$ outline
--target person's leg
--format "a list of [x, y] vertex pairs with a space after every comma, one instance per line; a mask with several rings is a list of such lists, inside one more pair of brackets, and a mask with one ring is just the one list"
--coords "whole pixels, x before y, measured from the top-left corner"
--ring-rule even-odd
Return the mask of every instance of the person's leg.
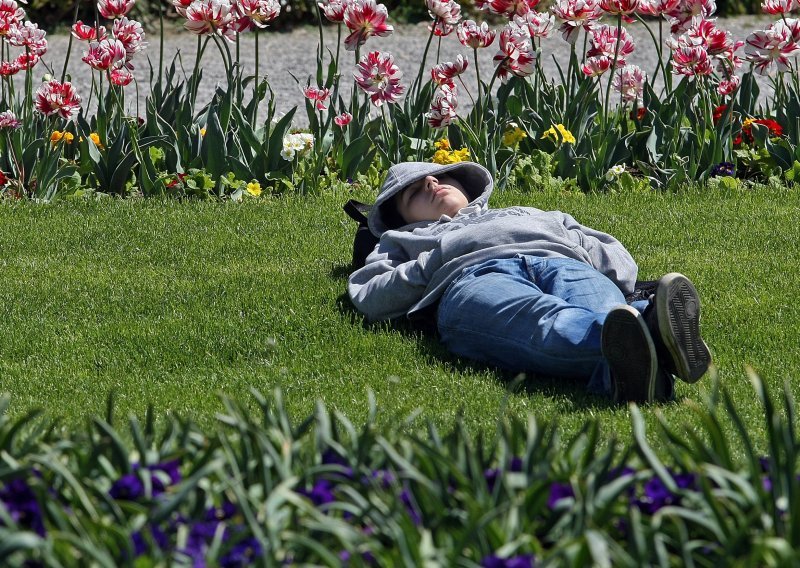
[[[587, 379], [598, 372], [605, 373], [601, 347], [601, 336], [604, 319], [611, 308], [625, 303], [623, 295], [614, 283], [585, 263], [569, 259], [555, 258], [522, 257], [490, 261], [468, 269], [451, 285], [442, 297], [438, 312], [437, 323], [442, 342], [449, 350], [459, 355], [511, 369], [528, 370], [549, 375]], [[610, 381], [604, 381], [597, 390], [610, 392]]]

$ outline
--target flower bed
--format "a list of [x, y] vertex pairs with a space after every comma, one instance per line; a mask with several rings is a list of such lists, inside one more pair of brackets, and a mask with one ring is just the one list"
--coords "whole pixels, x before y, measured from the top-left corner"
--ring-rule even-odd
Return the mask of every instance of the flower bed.
[[[252, 183], [274, 192], [319, 190], [327, 176], [348, 180], [406, 159], [431, 160], [436, 154], [435, 141], [444, 138], [507, 183], [520, 157], [542, 152], [552, 155], [552, 173], [589, 191], [611, 188], [630, 177], [652, 187], [669, 188], [722, 175], [730, 185], [741, 179], [763, 180], [778, 176], [791, 183], [800, 168], [800, 86], [796, 61], [800, 51], [800, 20], [791, 17], [796, 4], [766, 0], [761, 8], [780, 19], [740, 40], [716, 25], [714, 0], [557, 0], [547, 12], [536, 12], [537, 0], [488, 0], [476, 7], [508, 23], [496, 30], [484, 23], [464, 19], [456, 0], [426, 0], [431, 21], [429, 40], [410, 83], [390, 54], [371, 47], [393, 31], [386, 8], [374, 0], [321, 0], [317, 64], [304, 86], [308, 132], [297, 133], [291, 124], [298, 107], [277, 118], [267, 78], [247, 74], [238, 61], [240, 35], [254, 33], [257, 71], [259, 34], [281, 14], [278, 0], [173, 0], [188, 33], [198, 36], [196, 64], [189, 77], [179, 78], [177, 58], [168, 63], [160, 52], [143, 116], [129, 116], [125, 104], [126, 92], [136, 86], [132, 72], [148, 44], [142, 24], [126, 17], [135, 0], [100, 0], [95, 23], [76, 22], [71, 33], [83, 46], [81, 62], [95, 70], [92, 86], [80, 92], [68, 81], [69, 53], [57, 79], [53, 70], [35, 87], [33, 77], [47, 46], [45, 33], [28, 20], [16, 0], [4, 0], [0, 9], [0, 181], [3, 196], [45, 199], [78, 192], [239, 198], [252, 197]], [[196, 105], [201, 71], [198, 64], [210, 41], [216, 45], [228, 77], [207, 106]], [[639, 44], [625, 24], [640, 21], [659, 57], [652, 74], [627, 62]], [[541, 63], [552, 41], [568, 41], [571, 59], [557, 80], [544, 76]], [[432, 41], [460, 41], [466, 52], [451, 61], [432, 61]], [[492, 73], [479, 69], [478, 49], [496, 48]], [[773, 92], [760, 104], [757, 74], [769, 76]], [[189, 188], [180, 181], [192, 172], [201, 172], [211, 181]], [[478, 92], [469, 93], [461, 75], [475, 72]], [[474, 103], [469, 113], [459, 115], [459, 99], [467, 95]], [[260, 106], [267, 105], [267, 121], [258, 121]], [[340, 96], [352, 76], [351, 97]]]
[[178, 564], [240, 566], [256, 563], [271, 565], [454, 565], [496, 567], [546, 565], [787, 565], [797, 561], [796, 514], [800, 496], [793, 405], [787, 389], [780, 409], [755, 376], [752, 380], [765, 414], [770, 456], [760, 458], [746, 429], [736, 427], [736, 439], [727, 439], [719, 430], [723, 419], [742, 424], [729, 395], [715, 389], [705, 406], [694, 408], [705, 427], [704, 433], [660, 423], [655, 434], [659, 456], [651, 448], [639, 410], [631, 406], [634, 440], [622, 443], [602, 432], [596, 419], [573, 438], [562, 442], [557, 425], [539, 420], [500, 422], [494, 438], [472, 437], [459, 423], [447, 434], [430, 427], [426, 436], [395, 430], [377, 430], [372, 417], [359, 428], [320, 405], [316, 414], [294, 424], [286, 415], [279, 391], [268, 399], [256, 394], [257, 412], [228, 399], [218, 427], [205, 433], [180, 418], [171, 418], [158, 430], [150, 413], [143, 423], [131, 418], [125, 437], [113, 426], [111, 404], [106, 419], [95, 419], [86, 433], [60, 433], [34, 413], [15, 422], [0, 414], [0, 549], [6, 566]]

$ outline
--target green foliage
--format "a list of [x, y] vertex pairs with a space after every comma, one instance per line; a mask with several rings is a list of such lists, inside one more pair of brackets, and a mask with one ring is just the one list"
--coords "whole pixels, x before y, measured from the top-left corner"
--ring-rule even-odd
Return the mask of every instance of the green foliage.
[[[514, 559], [518, 566], [545, 565], [763, 565], [796, 563], [800, 536], [795, 513], [800, 505], [795, 405], [788, 384], [777, 401], [754, 374], [750, 377], [765, 418], [770, 452], [760, 455], [729, 393], [715, 386], [705, 404], [693, 407], [703, 429], [659, 422], [652, 442], [638, 407], [629, 408], [634, 439], [597, 446], [603, 434], [599, 419], [588, 420], [576, 435], [563, 439], [557, 424], [530, 416], [525, 420], [501, 419], [492, 437], [472, 436], [460, 421], [444, 433], [429, 422], [426, 433], [405, 433], [396, 426], [381, 429], [376, 422], [378, 407], [370, 393], [367, 420], [359, 426], [319, 402], [314, 413], [297, 422], [289, 418], [280, 389], [267, 397], [253, 390], [254, 407], [225, 397], [217, 425], [205, 431], [176, 415], [157, 428], [151, 408], [142, 421], [131, 417], [124, 428], [117, 422], [111, 398], [104, 418], [95, 417], [84, 432], [59, 432], [35, 411], [15, 421], [7, 416], [8, 398], [0, 399], [0, 531], [5, 562], [13, 567], [35, 560], [50, 565], [173, 563], [192, 558], [230, 566], [237, 558], [247, 563], [336, 564], [348, 559], [381, 565], [485, 564], [493, 559]], [[722, 420], [734, 423], [733, 435], [724, 434]], [[741, 459], [731, 453], [733, 444], [744, 448]], [[659, 458], [653, 448], [655, 442], [668, 458]]]

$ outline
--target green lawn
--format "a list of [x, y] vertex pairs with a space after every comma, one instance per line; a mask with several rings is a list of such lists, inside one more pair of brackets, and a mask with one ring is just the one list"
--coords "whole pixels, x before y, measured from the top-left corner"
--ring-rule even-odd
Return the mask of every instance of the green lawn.
[[[365, 326], [344, 295], [354, 225], [339, 208], [350, 195], [341, 190], [318, 197], [267, 198], [242, 204], [121, 201], [1, 205], [0, 216], [0, 390], [11, 392], [14, 415], [39, 406], [73, 426], [104, 410], [107, 394], [114, 391], [119, 414], [142, 413], [150, 403], [160, 415], [173, 410], [207, 425], [221, 408], [217, 393], [247, 398], [249, 387], [264, 391], [281, 386], [293, 416], [306, 415], [320, 398], [358, 423], [367, 413], [367, 389], [374, 391], [384, 423], [404, 417], [419, 407], [422, 417], [447, 426], [461, 410], [470, 429], [490, 431], [500, 412], [556, 417], [568, 431], [576, 431], [587, 417], [603, 415], [606, 430], [625, 438], [630, 430], [627, 410], [583, 394], [579, 385], [532, 378], [510, 394], [507, 374], [461, 361], [441, 350], [432, 337], [404, 326]], [[797, 394], [800, 344], [794, 335], [800, 327], [800, 278], [796, 275], [800, 262], [800, 195], [795, 191], [770, 189], [729, 193], [699, 189], [676, 195], [648, 193], [604, 195], [520, 193], [507, 191], [494, 197], [493, 206], [520, 204], [570, 211], [580, 222], [616, 235], [640, 261], [640, 278], [649, 279], [677, 269], [693, 279], [703, 299], [703, 331], [715, 354], [720, 380], [731, 390], [752, 432], [763, 431], [761, 411], [744, 370], [750, 364], [774, 391], [787, 379]], [[699, 401], [712, 384], [708, 377], [696, 386], [678, 385], [678, 402], [645, 409], [649, 423], [659, 411], [671, 422], [692, 421], [691, 401]], [[354, 196], [370, 199], [363, 189]]]

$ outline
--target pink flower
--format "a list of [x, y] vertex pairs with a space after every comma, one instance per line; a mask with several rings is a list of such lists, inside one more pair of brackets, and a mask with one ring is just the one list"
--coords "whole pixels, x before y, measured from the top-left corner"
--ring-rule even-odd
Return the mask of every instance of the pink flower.
[[510, 75], [518, 77], [525, 77], [531, 75], [535, 69], [534, 64], [537, 54], [526, 31], [514, 25], [508, 25], [501, 32], [499, 39], [499, 50], [493, 59], [499, 67], [498, 75], [504, 83], [508, 81]]
[[348, 112], [343, 112], [343, 113], [334, 117], [334, 123], [343, 128], [349, 124], [352, 120], [352, 115]]
[[148, 43], [144, 41], [145, 35], [141, 24], [134, 20], [129, 20], [126, 16], [114, 21], [112, 30], [114, 38], [122, 43], [126, 53], [126, 62], [130, 62], [135, 54], [143, 50], [147, 47]]
[[762, 11], [768, 14], [789, 14], [792, 10], [796, 8], [796, 0], [764, 0], [761, 5]]
[[451, 25], [457, 24], [461, 18], [461, 6], [454, 0], [426, 0], [426, 6], [428, 9], [430, 17], [438, 21]]
[[705, 47], [710, 57], [720, 55], [739, 48], [743, 43], [734, 43], [731, 33], [716, 27], [715, 21], [699, 18], [695, 18], [685, 33], [676, 40], [668, 40], [666, 44], [670, 45], [672, 41], [688, 45], [701, 45]]
[[576, 42], [578, 35], [578, 31], [582, 28], [589, 33], [595, 25], [595, 22], [601, 18], [603, 13], [597, 0], [556, 0], [551, 9], [554, 15], [564, 21], [559, 28], [564, 40], [572, 44]]
[[228, 38], [230, 33], [227, 29], [233, 21], [232, 5], [228, 0], [196, 0], [189, 5], [186, 11], [186, 21], [184, 26], [187, 30], [196, 35], [218, 34]]
[[12, 111], [8, 110], [0, 113], [0, 129], [16, 129], [20, 127], [21, 123], [16, 117]]
[[427, 115], [429, 125], [434, 128], [440, 128], [448, 126], [457, 116], [456, 111], [457, 106], [456, 91], [455, 86], [447, 84], [443, 84], [437, 90], [432, 101], [430, 111]]
[[800, 48], [794, 34], [797, 29], [797, 20], [788, 20], [792, 25], [779, 21], [772, 24], [765, 30], [753, 32], [747, 38], [745, 42], [745, 58], [753, 64], [756, 72], [763, 75], [770, 75], [776, 72], [791, 71], [789, 56], [795, 56]]
[[[72, 36], [81, 41], [93, 41], [106, 39], [107, 33], [104, 26], [91, 26], [79, 20], [72, 26], [71, 31]], [[98, 39], [98, 29], [100, 34]]]
[[40, 60], [40, 56], [34, 53], [30, 52], [26, 52], [18, 55], [14, 62], [19, 70], [29, 70], [33, 68]]
[[187, 10], [194, 0], [172, 0], [172, 3], [179, 15], [186, 17]]
[[670, 11], [678, 10], [681, 0], [640, 0], [637, 10], [639, 14], [657, 17], [662, 17]]
[[15, 0], [0, 0], [0, 36], [6, 35], [11, 27], [22, 23], [26, 15], [24, 9], [20, 8]]
[[691, 77], [711, 74], [712, 70], [711, 63], [706, 50], [703, 46], [681, 45], [673, 50], [672, 57], [673, 73]]
[[267, 23], [275, 19], [280, 14], [281, 8], [281, 3], [277, 0], [237, 0], [235, 5], [238, 14], [249, 19], [255, 27], [263, 28], [267, 27]]
[[344, 20], [344, 14], [348, 5], [351, 0], [326, 0], [318, 3], [318, 5], [328, 20], [335, 23], [342, 23]]
[[2, 61], [4, 62], [0, 62], [0, 76], [4, 77], [13, 75], [19, 72], [22, 69], [16, 61], [11, 62], [7, 61]]
[[537, 6], [540, 0], [488, 0], [483, 7], [492, 13], [499, 15], [504, 15], [510, 19], [517, 15], [524, 15]]
[[71, 119], [79, 112], [81, 99], [76, 93], [71, 83], [67, 82], [61, 83], [55, 80], [44, 83], [38, 88], [35, 94], [35, 106], [36, 110], [46, 116], [50, 116], [57, 114], [65, 119]]
[[633, 13], [638, 9], [639, 0], [600, 0], [600, 6], [602, 10], [610, 14], [617, 15], [628, 15]]
[[679, 34], [686, 30], [691, 24], [692, 20], [696, 17], [707, 19], [716, 12], [716, 3], [712, 0], [682, 0], [676, 8], [667, 12], [671, 22], [671, 34]]
[[487, 23], [483, 21], [479, 26], [474, 20], [465, 20], [460, 23], [457, 28], [457, 36], [462, 45], [475, 49], [487, 47], [492, 44], [495, 38], [495, 32], [490, 30]]
[[611, 58], [604, 56], [596, 56], [592, 57], [588, 57], [585, 62], [581, 67], [584, 74], [591, 77], [596, 77], [602, 75], [610, 69], [611, 65]]
[[351, 32], [345, 40], [345, 48], [349, 51], [355, 51], [356, 47], [363, 45], [371, 36], [387, 36], [393, 32], [393, 27], [385, 23], [388, 16], [386, 7], [382, 4], [376, 4], [375, 0], [353, 0], [347, 7], [344, 16], [345, 24]]
[[98, 10], [103, 17], [108, 19], [112, 19], [124, 16], [128, 13], [135, 3], [135, 0], [98, 0], [97, 4]]
[[617, 26], [599, 25], [591, 30], [591, 40], [592, 48], [586, 52], [588, 57], [601, 56], [606, 56], [613, 60], [616, 54], [617, 60], [617, 65], [625, 65], [627, 57], [634, 51], [635, 45], [633, 39], [624, 27], [619, 29], [620, 34], [617, 38], [618, 30]]
[[307, 86], [304, 90], [305, 97], [314, 102], [317, 110], [326, 110], [325, 102], [330, 95], [330, 90], [326, 88], [321, 88], [313, 86]]
[[517, 26], [526, 28], [529, 35], [533, 38], [548, 38], [553, 29], [555, 24], [555, 17], [551, 14], [545, 14], [531, 10], [523, 16], [516, 16], [513, 21]]
[[114, 85], [121, 86], [126, 86], [130, 84], [133, 80], [133, 76], [129, 69], [122, 67], [124, 68], [117, 68], [113, 69], [110, 73], [110, 80]]
[[98, 70], [108, 71], [113, 68], [120, 68], [124, 63], [127, 55], [123, 44], [119, 40], [111, 39], [106, 39], [99, 42], [94, 41], [90, 42], [88, 51], [82, 59], [86, 63], [91, 67]]
[[436, 66], [431, 69], [431, 78], [433, 82], [440, 86], [446, 83], [451, 84], [454, 78], [464, 73], [468, 66], [468, 62], [463, 56], [459, 54], [454, 62], [446, 62]]
[[47, 50], [46, 32], [38, 28], [38, 25], [28, 21], [22, 24], [18, 24], [10, 27], [7, 34], [6, 39], [11, 46], [23, 47], [32, 54], [39, 57], [45, 54]]
[[395, 103], [404, 90], [400, 84], [402, 73], [394, 63], [393, 57], [389, 54], [384, 54], [378, 51], [373, 51], [362, 57], [357, 65], [354, 77], [359, 88], [369, 95], [372, 103], [376, 106], [381, 106], [384, 102]]
[[739, 86], [741, 82], [740, 78], [734, 75], [727, 79], [721, 80], [717, 88], [718, 95], [724, 96], [732, 94]]
[[625, 65], [618, 70], [614, 75], [612, 82], [612, 86], [616, 92], [620, 93], [624, 103], [633, 102], [637, 100], [641, 100], [643, 93], [643, 89], [646, 79], [645, 73], [637, 65]]

